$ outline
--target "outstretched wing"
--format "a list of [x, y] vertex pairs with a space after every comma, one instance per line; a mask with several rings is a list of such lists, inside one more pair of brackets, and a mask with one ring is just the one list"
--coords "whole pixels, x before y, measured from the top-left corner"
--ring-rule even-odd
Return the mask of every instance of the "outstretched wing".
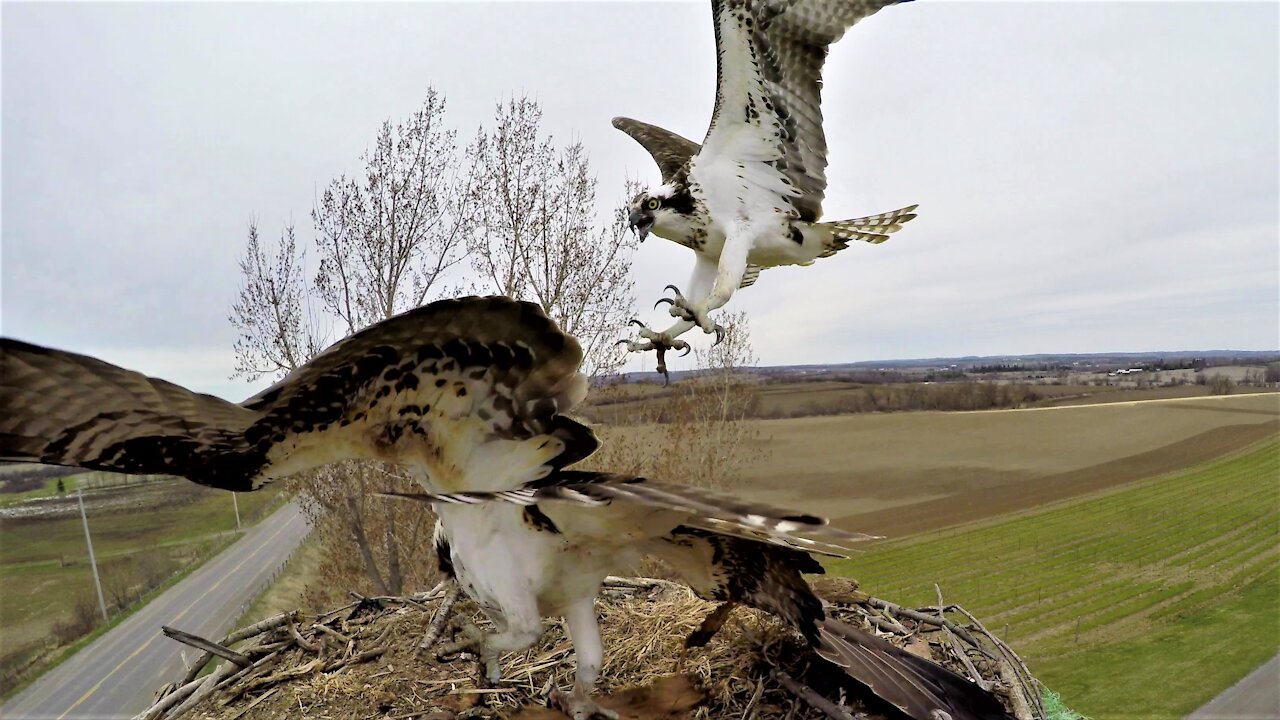
[[899, 0], [775, 0], [762, 2], [746, 0], [712, 0], [717, 50], [717, 97], [712, 119], [701, 153], [692, 164], [714, 176], [745, 164], [743, 178], [785, 197], [800, 219], [812, 222], [819, 218], [825, 193], [827, 152], [821, 108], [821, 73], [830, 46], [854, 23]]
[[[694, 487], [613, 474], [577, 471], [561, 471], [543, 480], [517, 490], [492, 492], [430, 493], [387, 493], [383, 495], [440, 504], [477, 504], [501, 502], [527, 506], [537, 505], [554, 519], [563, 512], [572, 515], [572, 523], [580, 526], [597, 525], [603, 534], [639, 534], [645, 537], [662, 536], [681, 526], [767, 543], [790, 549], [832, 554], [877, 537], [831, 527], [827, 519]], [[615, 510], [621, 514], [602, 513], [597, 515], [570, 506], [583, 506]], [[637, 527], [621, 527], [626, 522]]]
[[237, 406], [86, 357], [9, 341], [0, 346], [0, 413], [0, 457], [120, 471], [179, 474], [204, 484], [235, 490], [255, 489], [268, 480], [341, 460], [366, 459], [401, 463], [421, 471], [420, 477], [433, 488], [446, 490], [514, 488], [591, 454], [598, 443], [590, 429], [563, 415], [586, 395], [586, 379], [577, 372], [583, 355], [576, 341], [564, 333], [536, 305], [500, 297], [445, 300], [402, 313], [339, 342], [277, 384]]
[[[404, 313], [370, 327], [338, 343], [277, 384], [243, 403], [266, 416], [250, 430], [250, 441], [264, 442], [267, 437], [282, 450], [272, 452], [273, 472], [285, 474], [354, 455], [398, 462], [423, 470], [433, 489], [450, 490], [515, 488], [537, 476], [579, 460], [593, 452], [598, 443], [590, 429], [563, 415], [586, 397], [587, 381], [578, 371], [583, 354], [577, 341], [565, 333], [535, 304], [498, 296], [442, 300]], [[413, 448], [415, 436], [427, 449], [416, 453]]]
[[212, 486], [256, 473], [263, 460], [245, 440], [244, 433], [262, 414], [212, 396], [194, 393], [185, 388], [89, 357], [5, 338], [0, 340], [0, 459], [71, 466], [106, 471], [181, 475]]
[[659, 127], [626, 117], [615, 117], [612, 121], [613, 126], [629, 135], [645, 148], [653, 158], [659, 168], [664, 184], [668, 183], [687, 170], [688, 161], [701, 150], [698, 144], [688, 139]]

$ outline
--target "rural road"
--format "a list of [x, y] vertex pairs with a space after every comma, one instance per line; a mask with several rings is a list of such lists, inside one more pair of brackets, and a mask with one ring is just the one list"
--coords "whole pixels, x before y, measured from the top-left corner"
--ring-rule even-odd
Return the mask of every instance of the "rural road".
[[54, 720], [128, 718], [149, 707], [154, 691], [164, 683], [179, 680], [183, 672], [184, 652], [187, 662], [198, 652], [162, 636], [160, 627], [166, 624], [204, 637], [219, 638], [227, 633], [243, 609], [304, 539], [310, 528], [297, 503], [293, 501], [260, 522], [234, 544], [10, 700], [0, 708], [0, 716], [6, 720]]
[[1280, 717], [1280, 655], [1277, 655], [1230, 688], [1190, 715], [1187, 720], [1269, 720]]

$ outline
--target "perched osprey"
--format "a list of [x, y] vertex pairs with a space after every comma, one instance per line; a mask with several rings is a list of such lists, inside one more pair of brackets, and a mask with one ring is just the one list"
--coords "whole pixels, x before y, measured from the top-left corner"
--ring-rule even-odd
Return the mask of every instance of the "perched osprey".
[[641, 342], [629, 342], [630, 351], [688, 349], [676, 337], [696, 325], [720, 338], [724, 332], [707, 314], [725, 304], [737, 288], [751, 285], [762, 269], [782, 265], [806, 265], [844, 249], [852, 240], [880, 243], [914, 217], [915, 206], [852, 220], [819, 222], [826, 184], [827, 150], [820, 107], [821, 73], [829, 48], [851, 25], [898, 0], [711, 0], [717, 48], [717, 91], [714, 114], [702, 145], [658, 127], [624, 117], [615, 118], [612, 124], [634, 138], [651, 154], [661, 170], [662, 185], [636, 196], [630, 204], [629, 222], [642, 241], [650, 232], [695, 250], [695, 269], [684, 294], [671, 285], [670, 314], [681, 319], [661, 334], [642, 327]]
[[575, 688], [558, 701], [576, 720], [609, 714], [590, 698], [604, 653], [593, 603], [603, 579], [648, 553], [664, 558], [705, 598], [754, 606], [776, 614], [806, 637], [819, 654], [918, 720], [932, 720], [940, 710], [955, 719], [1007, 717], [994, 697], [958, 675], [824, 616], [821, 602], [800, 575], [823, 571], [811, 555], [867, 537], [828, 528], [825, 520], [673, 484], [566, 468], [597, 448], [593, 431], [564, 415], [585, 397], [586, 379], [578, 372], [582, 349], [535, 305], [494, 296], [441, 301], [403, 313], [341, 341], [274, 386], [237, 405], [88, 357], [0, 338], [0, 460], [39, 462], [118, 472], [171, 473], [217, 488], [251, 491], [276, 478], [339, 460], [364, 459], [401, 463], [411, 469], [425, 492], [409, 495], [432, 503], [439, 518], [436, 541], [441, 561], [498, 628], [482, 640], [481, 654], [491, 680], [499, 679], [498, 656], [530, 646], [542, 635], [542, 617], [565, 617], [578, 661]]

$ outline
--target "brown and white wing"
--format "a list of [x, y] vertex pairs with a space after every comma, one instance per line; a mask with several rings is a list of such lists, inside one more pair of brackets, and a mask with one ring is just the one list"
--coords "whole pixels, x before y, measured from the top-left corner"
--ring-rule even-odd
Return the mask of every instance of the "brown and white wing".
[[512, 489], [591, 454], [598, 444], [592, 431], [564, 415], [585, 397], [588, 382], [578, 371], [583, 356], [578, 342], [564, 332], [535, 304], [496, 296], [442, 300], [404, 313], [370, 327], [332, 346], [277, 384], [242, 404], [264, 416], [246, 431], [250, 443], [266, 448], [266, 476], [279, 476], [338, 460], [360, 458], [397, 462], [421, 469], [432, 489], [447, 491]]
[[243, 432], [261, 417], [261, 413], [90, 357], [8, 339], [0, 339], [0, 459], [61, 465], [113, 472], [182, 475], [202, 484], [229, 489], [248, 489], [244, 479], [255, 474], [264, 460], [246, 440]]
[[[695, 173], [715, 177], [748, 162], [743, 178], [779, 193], [792, 206], [800, 219], [812, 222], [820, 217], [826, 186], [827, 150], [821, 108], [821, 75], [830, 44], [839, 39], [850, 26], [896, 0], [712, 0], [717, 50], [717, 96], [712, 121], [700, 155], [694, 162]], [[710, 172], [697, 171], [700, 164]]]
[[[617, 524], [643, 521], [645, 537], [659, 537], [679, 526], [689, 527], [800, 551], [835, 555], [875, 536], [834, 528], [823, 518], [685, 485], [658, 482], [630, 476], [568, 470], [557, 472], [524, 488], [502, 492], [422, 493], [391, 493], [387, 495], [445, 504], [479, 504], [497, 501], [529, 506], [537, 504], [554, 519], [559, 512], [576, 514], [575, 522], [583, 525], [605, 523], [602, 533], [631, 531]], [[594, 515], [586, 508], [596, 508], [602, 512]]]
[[826, 186], [825, 170], [828, 152], [823, 125], [821, 106], [822, 71], [831, 44], [839, 40], [850, 27], [888, 5], [895, 4], [899, 0], [794, 0], [777, 4], [786, 8], [777, 14], [767, 13], [760, 23], [768, 41], [772, 63], [778, 68], [778, 77], [771, 84], [788, 116], [788, 141], [786, 145], [785, 171], [794, 184], [803, 191], [800, 201], [803, 218], [813, 221], [820, 217]]
[[614, 127], [626, 133], [644, 147], [653, 158], [659, 168], [664, 184], [670, 182], [679, 174], [685, 170], [689, 160], [701, 150], [698, 144], [684, 137], [654, 125], [624, 117], [616, 117], [611, 121]]
[[563, 415], [586, 396], [586, 380], [577, 372], [582, 357], [579, 345], [533, 304], [495, 297], [439, 301], [398, 315], [339, 342], [272, 387], [238, 405], [82, 356], [4, 339], [0, 345], [0, 455], [2, 459], [61, 464], [120, 472], [177, 474], [206, 485], [240, 491], [256, 489], [269, 480], [338, 461], [360, 459], [401, 463], [417, 468], [433, 488], [447, 490], [516, 488], [590, 454], [598, 444], [590, 429]]
[[748, 263], [742, 279], [738, 287], [740, 289], [746, 288], [755, 284], [764, 268], [758, 265]]

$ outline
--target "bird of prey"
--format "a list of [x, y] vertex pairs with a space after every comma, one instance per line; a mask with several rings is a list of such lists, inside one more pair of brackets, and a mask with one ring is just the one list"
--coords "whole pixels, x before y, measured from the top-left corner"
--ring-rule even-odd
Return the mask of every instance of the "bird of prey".
[[541, 636], [543, 616], [565, 617], [578, 658], [575, 687], [557, 700], [576, 720], [609, 715], [591, 697], [604, 654], [593, 603], [603, 579], [647, 553], [667, 559], [700, 595], [727, 603], [744, 603], [776, 614], [806, 637], [818, 653], [917, 720], [932, 720], [940, 710], [954, 719], [1007, 718], [997, 701], [977, 684], [824, 615], [822, 604], [800, 574], [823, 571], [812, 556], [867, 537], [832, 529], [825, 520], [675, 484], [568, 468], [598, 446], [591, 429], [565, 415], [586, 396], [581, 347], [533, 303], [493, 297], [444, 300], [405, 312], [339, 342], [275, 385], [238, 405], [81, 355], [0, 338], [0, 460], [50, 463], [117, 472], [177, 474], [213, 488], [254, 490], [270, 480], [336, 461], [362, 459], [401, 463], [409, 468], [424, 492], [409, 495], [432, 502], [438, 516], [436, 543], [441, 561], [497, 628], [482, 640], [480, 653], [492, 681], [499, 677], [498, 656], [530, 646]]
[[629, 224], [642, 241], [650, 232], [695, 250], [694, 271], [684, 292], [669, 284], [675, 298], [663, 298], [677, 322], [661, 333], [641, 326], [640, 341], [626, 343], [631, 351], [688, 349], [677, 337], [696, 325], [720, 339], [724, 331], [707, 314], [725, 305], [737, 288], [752, 284], [762, 269], [785, 265], [806, 265], [844, 249], [853, 241], [880, 243], [914, 217], [915, 206], [852, 220], [819, 222], [826, 185], [827, 148], [820, 105], [821, 73], [829, 49], [854, 23], [899, 0], [711, 0], [717, 55], [717, 89], [714, 113], [702, 145], [658, 127], [620, 116], [612, 122], [650, 152], [661, 171], [662, 185], [637, 195], [629, 205]]

